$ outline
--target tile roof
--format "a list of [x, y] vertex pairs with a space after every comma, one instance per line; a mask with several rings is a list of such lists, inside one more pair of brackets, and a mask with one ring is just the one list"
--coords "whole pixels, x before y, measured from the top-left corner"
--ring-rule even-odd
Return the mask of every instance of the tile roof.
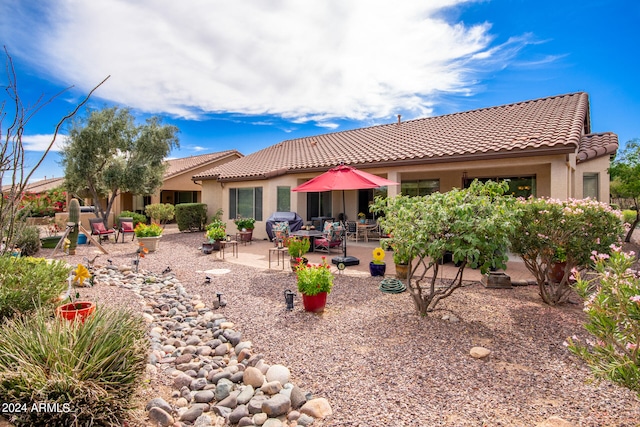
[[224, 151], [176, 159], [171, 159], [166, 161], [167, 165], [168, 165], [164, 175], [165, 179], [175, 176], [205, 165], [225, 158], [234, 155], [242, 156], [243, 155], [236, 150], [228, 150]]
[[[64, 177], [59, 177], [57, 178], [47, 178], [40, 180], [27, 184], [25, 188], [25, 192], [34, 193], [41, 193], [58, 187], [64, 185]], [[7, 191], [11, 188], [11, 185], [6, 185], [2, 187], [2, 192]]]
[[618, 145], [618, 138], [616, 134], [609, 132], [605, 133], [601, 133], [585, 135], [582, 137], [577, 155], [577, 161], [578, 163], [590, 160], [594, 158], [613, 154], [617, 151]]
[[412, 120], [284, 141], [236, 160], [199, 174], [193, 179], [216, 179], [223, 181], [262, 179], [289, 173], [326, 170], [343, 162], [360, 168], [459, 161], [575, 152], [582, 142], [586, 146], [599, 144], [583, 142], [582, 136], [589, 131], [589, 102], [587, 93], [579, 92], [447, 115]]

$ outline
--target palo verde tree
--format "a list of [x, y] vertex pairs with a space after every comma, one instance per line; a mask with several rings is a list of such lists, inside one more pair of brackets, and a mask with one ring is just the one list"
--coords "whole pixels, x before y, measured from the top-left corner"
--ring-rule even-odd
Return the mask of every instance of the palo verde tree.
[[[154, 193], [162, 184], [165, 167], [163, 160], [178, 143], [177, 135], [178, 129], [174, 126], [161, 124], [160, 119], [156, 117], [149, 118], [144, 125], [136, 125], [133, 117], [128, 110], [114, 107], [96, 111], [91, 111], [87, 117], [75, 120], [69, 133], [68, 140], [62, 151], [62, 162], [65, 172], [65, 182], [69, 191], [88, 194], [92, 197], [96, 210], [96, 215], [106, 221], [110, 214], [115, 199], [121, 192], [129, 192], [139, 195], [149, 195]], [[106, 205], [101, 201], [106, 198]]]
[[93, 88], [85, 98], [58, 121], [54, 129], [50, 140], [42, 155], [31, 169], [27, 170], [25, 163], [25, 150], [22, 139], [28, 131], [28, 124], [34, 116], [59, 96], [72, 88], [71, 86], [49, 98], [42, 97], [25, 103], [18, 92], [17, 78], [11, 57], [5, 47], [6, 65], [6, 81], [3, 85], [3, 95], [0, 99], [0, 179], [3, 189], [3, 196], [0, 200], [0, 254], [10, 251], [14, 246], [18, 226], [22, 225], [21, 217], [24, 204], [25, 190], [32, 176], [42, 163], [55, 143], [62, 125], [76, 114], [80, 107], [86, 103], [95, 90], [103, 84], [109, 77]]
[[633, 231], [637, 227], [640, 222], [639, 206], [640, 198], [640, 139], [637, 138], [627, 142], [625, 149], [620, 152], [616, 157], [609, 170], [612, 181], [610, 189], [613, 197], [626, 199], [630, 200], [635, 208], [636, 214], [630, 228], [625, 237], [625, 242], [630, 242]]
[[[397, 196], [393, 198], [377, 198], [371, 210], [385, 213], [380, 221], [381, 227], [391, 236], [387, 244], [413, 256], [407, 280], [407, 287], [413, 299], [417, 312], [423, 316], [434, 309], [439, 301], [449, 296], [463, 284], [463, 273], [466, 267], [479, 268], [483, 274], [494, 268], [506, 268], [508, 239], [516, 220], [517, 212], [513, 209], [516, 199], [504, 195], [508, 188], [508, 183], [487, 182], [483, 184], [475, 180], [468, 189], [454, 189], [446, 193], [436, 193], [422, 197]], [[451, 280], [439, 277], [440, 266], [438, 262], [448, 252], [452, 253], [458, 269], [455, 277]]]

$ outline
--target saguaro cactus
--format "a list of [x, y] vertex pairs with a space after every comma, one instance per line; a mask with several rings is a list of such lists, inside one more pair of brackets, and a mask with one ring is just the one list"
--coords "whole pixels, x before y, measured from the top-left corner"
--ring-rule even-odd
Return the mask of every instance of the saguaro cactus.
[[71, 255], [75, 254], [75, 250], [76, 250], [79, 231], [80, 215], [80, 206], [78, 200], [74, 198], [70, 200], [68, 207], [69, 217], [68, 222], [74, 224], [73, 228], [68, 235], [68, 238], [70, 242], [69, 247], [69, 254]]

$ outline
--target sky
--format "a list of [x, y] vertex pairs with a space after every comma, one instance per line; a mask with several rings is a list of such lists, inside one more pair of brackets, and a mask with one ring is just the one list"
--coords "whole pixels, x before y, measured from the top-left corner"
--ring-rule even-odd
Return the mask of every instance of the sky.
[[[640, 18], [640, 2], [633, 0], [330, 0], [312, 2], [296, 0], [247, 0], [235, 2], [214, 0], [38, 0], [0, 0], [0, 40], [12, 61], [20, 98], [26, 111], [33, 112], [23, 134], [28, 169], [34, 166], [51, 140], [57, 123], [105, 78], [78, 115], [86, 118], [88, 111], [114, 106], [130, 109], [139, 124], [154, 115], [179, 128], [180, 147], [170, 153], [172, 159], [236, 148], [246, 155], [284, 140], [394, 122], [400, 113], [403, 120], [454, 113], [580, 91], [589, 93], [592, 132], [615, 131], [621, 144], [640, 136], [640, 39], [637, 28]], [[55, 146], [30, 180], [64, 176], [58, 153], [71, 122], [64, 122]], [[3, 144], [13, 108], [9, 99], [2, 124]], [[4, 88], [8, 76], [3, 66], [0, 81]]]

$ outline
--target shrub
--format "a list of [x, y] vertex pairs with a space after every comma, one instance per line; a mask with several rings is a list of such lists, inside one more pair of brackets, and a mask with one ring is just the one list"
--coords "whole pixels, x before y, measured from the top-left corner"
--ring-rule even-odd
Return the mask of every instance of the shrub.
[[[547, 304], [553, 305], [565, 303], [571, 292], [569, 276], [572, 268], [584, 268], [589, 262], [593, 251], [605, 253], [609, 251], [610, 245], [619, 241], [624, 232], [621, 214], [605, 204], [590, 199], [561, 201], [555, 199], [531, 198], [526, 200], [519, 200], [519, 209], [522, 215], [511, 237], [511, 249], [522, 258], [526, 267], [536, 279], [542, 299]], [[549, 276], [553, 263], [566, 262], [563, 278], [558, 282], [550, 280]]]
[[595, 340], [588, 339], [585, 344], [576, 338], [568, 339], [570, 350], [585, 360], [597, 377], [609, 379], [635, 391], [640, 395], [640, 276], [630, 269], [636, 259], [633, 253], [626, 254], [618, 247], [614, 247], [611, 255], [597, 253], [593, 255], [597, 275], [596, 279], [586, 280], [581, 277], [580, 272], [576, 273], [576, 290], [585, 300], [584, 307], [587, 317], [586, 329], [594, 336]]
[[179, 204], [175, 206], [175, 216], [179, 231], [203, 231], [207, 220], [207, 205], [200, 203], [187, 203], [183, 204]]
[[146, 223], [148, 218], [144, 215], [135, 212], [129, 211], [123, 211], [118, 215], [118, 219], [123, 217], [128, 218], [133, 218], [133, 221], [134, 227], [139, 223]]
[[171, 204], [156, 203], [145, 206], [145, 211], [146, 215], [151, 218], [151, 220], [160, 224], [163, 225], [174, 218], [175, 212], [175, 207]]
[[51, 405], [57, 405], [58, 411], [28, 411], [18, 414], [6, 414], [15, 425], [71, 426], [76, 425], [121, 425], [121, 420], [132, 406], [131, 398], [144, 373], [148, 345], [144, 320], [124, 311], [106, 310], [99, 307], [94, 314], [81, 323], [51, 317], [49, 311], [41, 310], [34, 316], [18, 316], [6, 322], [0, 329], [0, 340], [4, 347], [0, 355], [0, 401], [25, 403], [29, 409], [33, 403], [45, 402]]
[[24, 313], [32, 311], [40, 306], [51, 308], [67, 287], [66, 280], [72, 267], [61, 261], [46, 262], [44, 259], [27, 257], [16, 258], [5, 255], [0, 257], [0, 309], [0, 319], [22, 312]]
[[[508, 239], [516, 221], [513, 206], [516, 200], [504, 194], [508, 187], [507, 183], [488, 182], [484, 184], [474, 181], [468, 189], [454, 189], [446, 193], [436, 193], [422, 197], [397, 196], [392, 198], [376, 198], [371, 210], [384, 213], [380, 221], [383, 231], [391, 236], [384, 243], [417, 258], [408, 274], [407, 288], [411, 295], [417, 312], [423, 316], [434, 309], [439, 301], [449, 296], [462, 285], [463, 272], [466, 267], [480, 268], [483, 274], [494, 268], [505, 268], [507, 259], [506, 250]], [[459, 268], [453, 280], [443, 280], [439, 272], [440, 267], [437, 261], [443, 258], [446, 252], [451, 252]], [[415, 280], [411, 280], [417, 269], [425, 267]]]
[[16, 238], [14, 242], [16, 247], [20, 249], [22, 256], [33, 256], [40, 250], [41, 246], [40, 235], [39, 228], [34, 226], [21, 226], [17, 232]]

